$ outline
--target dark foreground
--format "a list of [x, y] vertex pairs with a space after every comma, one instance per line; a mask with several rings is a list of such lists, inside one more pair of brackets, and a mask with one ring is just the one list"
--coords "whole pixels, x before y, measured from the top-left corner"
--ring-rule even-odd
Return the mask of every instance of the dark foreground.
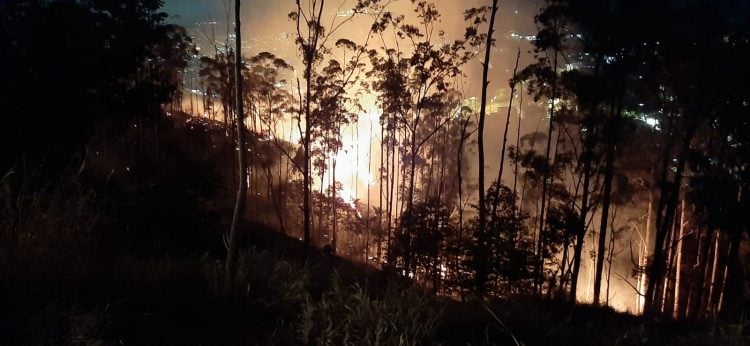
[[622, 345], [709, 344], [740, 345], [749, 342], [741, 333], [744, 326], [720, 323], [697, 326], [660, 321], [651, 322], [603, 308], [569, 305], [563, 302], [518, 297], [513, 299], [459, 302], [435, 296], [407, 283], [389, 279], [382, 273], [312, 251], [306, 255], [301, 243], [262, 229], [247, 229], [253, 235], [240, 261], [240, 276], [232, 292], [227, 294], [221, 289], [223, 264], [219, 256], [140, 258], [136, 256], [122, 256], [107, 262], [83, 263], [64, 256], [32, 259], [12, 267], [3, 264], [2, 296], [0, 303], [0, 339], [2, 344], [73, 344], [80, 345], [187, 344], [202, 345], [225, 344], [489, 344], [566, 345], [601, 344]]

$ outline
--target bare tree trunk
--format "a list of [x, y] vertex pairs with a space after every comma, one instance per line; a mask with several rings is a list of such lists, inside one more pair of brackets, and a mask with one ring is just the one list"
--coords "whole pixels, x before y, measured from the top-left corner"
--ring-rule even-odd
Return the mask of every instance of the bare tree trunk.
[[607, 284], [605, 305], [609, 305], [610, 299], [611, 280], [612, 272], [612, 265], [614, 257], [614, 253], [616, 244], [615, 239], [615, 233], [614, 222], [616, 219], [618, 209], [616, 205], [615, 206], [613, 213], [612, 221], [610, 221], [610, 234], [609, 249], [607, 257], [607, 273], [606, 280]]
[[673, 318], [678, 320], [681, 316], [681, 304], [680, 306], [681, 286], [682, 254], [684, 232], [684, 228], [686, 224], [685, 219], [685, 201], [683, 196], [680, 207], [679, 228], [676, 243], [675, 275], [674, 286], [674, 291]]
[[[311, 218], [311, 174], [310, 170], [311, 160], [311, 134], [313, 121], [311, 111], [312, 85], [312, 72], [314, 64], [315, 54], [318, 47], [318, 40], [322, 34], [321, 29], [321, 21], [325, 0], [321, 0], [319, 5], [317, 14], [313, 13], [314, 18], [308, 21], [307, 26], [314, 25], [314, 28], [308, 28], [311, 32], [305, 46], [304, 53], [306, 90], [305, 109], [305, 127], [303, 143], [304, 148], [303, 187], [303, 220], [304, 244], [308, 249], [311, 244], [311, 227], [312, 223]], [[300, 17], [302, 16], [301, 3], [297, 1], [298, 14], [297, 23], [299, 33]], [[313, 11], [315, 10], [313, 2]]]
[[459, 146], [457, 153], [457, 168], [458, 190], [459, 203], [458, 207], [459, 217], [459, 239], [463, 238], [463, 226], [464, 222], [463, 217], [463, 205], [464, 207], [463, 198], [463, 187], [462, 166], [464, 145], [467, 138], [467, 128], [471, 118], [467, 118], [462, 122]]
[[241, 0], [235, 0], [235, 20], [236, 50], [235, 66], [236, 112], [236, 120], [239, 170], [239, 181], [233, 216], [230, 231], [226, 269], [225, 288], [228, 292], [233, 286], [236, 273], [237, 259], [237, 248], [238, 226], [244, 212], [245, 202], [247, 191], [247, 173], [245, 165], [245, 139], [244, 116], [242, 95], [243, 95], [242, 89], [241, 60], [241, 18], [240, 14], [241, 4]]
[[396, 136], [395, 130], [391, 130], [391, 142], [389, 143], [390, 161], [390, 172], [388, 175], [388, 179], [387, 183], [389, 184], [387, 201], [388, 215], [387, 229], [388, 233], [388, 263], [392, 266], [395, 259], [393, 256], [392, 245], [392, 236], [393, 224], [394, 197], [398, 198], [394, 191], [396, 179], [396, 159], [395, 147], [396, 143], [392, 141], [395, 140]]
[[[546, 149], [545, 160], [545, 168], [543, 176], [541, 202], [539, 217], [539, 225], [537, 243], [537, 256], [535, 266], [535, 280], [534, 284], [537, 294], [541, 294], [542, 284], [542, 280], [544, 268], [544, 261], [542, 248], [543, 244], [543, 239], [542, 234], [544, 229], [545, 219], [545, 212], [547, 191], [550, 178], [550, 165], [549, 161], [550, 157], [554, 119], [554, 105], [556, 98], [556, 80], [558, 56], [560, 54], [555, 50], [553, 62], [552, 98], [550, 108], [550, 114]], [[575, 292], [577, 270], [574, 269], [572, 281], [571, 292]]]
[[660, 310], [663, 302], [658, 300], [658, 287], [664, 275], [664, 260], [665, 240], [672, 223], [677, 201], [680, 187], [682, 183], [683, 175], [690, 144], [694, 133], [694, 128], [689, 128], [683, 139], [681, 150], [677, 164], [677, 168], [672, 182], [663, 190], [660, 199], [660, 210], [657, 214], [656, 240], [654, 245], [653, 262], [650, 270], [649, 281], [644, 306], [645, 313], [653, 314]]
[[337, 200], [336, 172], [336, 160], [335, 155], [332, 159], [332, 194], [331, 198], [332, 216], [332, 250], [335, 255], [337, 252], [337, 208], [336, 204]]
[[[417, 144], [417, 129], [419, 128], [420, 116], [418, 111], [414, 121], [410, 141], [411, 150], [410, 155], [411, 159], [409, 165], [409, 173], [408, 192], [406, 210], [411, 212], [413, 209], [416, 169], [416, 161], [419, 148]], [[411, 233], [412, 227], [408, 227], [406, 230], [406, 247], [404, 257], [406, 272], [407, 276], [409, 273], [411, 262], [411, 246], [412, 248]]]
[[600, 302], [601, 281], [603, 270], [607, 232], [609, 212], [611, 202], [611, 198], [613, 174], [614, 169], [613, 165], [615, 153], [614, 143], [612, 143], [612, 139], [608, 139], [606, 156], [604, 184], [603, 201], [601, 216], [600, 230], [599, 234], [596, 261], [596, 270], [594, 279], [593, 304], [597, 306]]
[[494, 23], [498, 9], [498, 0], [493, 0], [491, 14], [488, 31], [483, 66], [482, 89], [481, 102], [478, 126], [478, 179], [479, 199], [478, 203], [479, 209], [479, 219], [477, 241], [477, 266], [475, 275], [476, 287], [477, 292], [482, 296], [485, 292], [485, 288], [487, 272], [487, 258], [486, 229], [485, 177], [484, 138], [484, 130], [486, 114], [487, 92], [489, 83], [488, 76], [492, 46], [493, 46]]
[[716, 290], [717, 273], [719, 270], [720, 244], [721, 235], [720, 232], [715, 232], [713, 248], [713, 258], [711, 268], [711, 274], [709, 282], [708, 280], [709, 292], [706, 301], [706, 308], [709, 313], [713, 315], [716, 311], [714, 309], [714, 298]]
[[643, 313], [644, 301], [645, 296], [644, 295], [646, 287], [646, 280], [645, 269], [647, 260], [648, 244], [650, 237], [650, 233], [653, 209], [653, 192], [649, 190], [649, 195], [648, 210], [646, 218], [645, 236], [641, 235], [641, 243], [639, 246], [638, 265], [639, 273], [637, 283], [636, 312]]
[[[377, 258], [382, 266], [382, 238], [383, 208], [383, 186], [387, 184], [387, 180], [384, 179], [385, 176], [384, 171], [384, 149], [385, 143], [384, 138], [384, 126], [381, 122], [380, 151], [380, 164], [378, 172], [379, 172], [378, 179], [379, 177], [379, 198], [378, 229], [378, 239]], [[387, 172], [387, 168], [385, 168], [385, 172]]]
[[[514, 198], [517, 196], [517, 189], [519, 169], [519, 165], [520, 157], [519, 159], [520, 149], [521, 125], [521, 121], [523, 102], [523, 92], [524, 94], [523, 86], [523, 82], [521, 82], [521, 89], [519, 95], [518, 121], [516, 137], [516, 158], [514, 166], [513, 194]], [[519, 204], [517, 210], [519, 215], [522, 208], [522, 206], [519, 200]]]
[[[368, 158], [368, 167], [367, 190], [367, 201], [366, 224], [365, 254], [365, 263], [369, 263], [369, 249], [370, 245], [371, 221], [370, 215], [371, 207], [370, 203], [371, 199], [370, 194], [370, 178], [372, 171], [372, 145], [373, 137], [372, 135], [373, 131], [372, 120], [370, 119], [369, 139]], [[359, 141], [359, 137], [357, 140]]]
[[[507, 137], [510, 124], [511, 111], [515, 92], [516, 88], [516, 82], [515, 80], [519, 63], [521, 52], [520, 54], [520, 47], [517, 52], [517, 57], [515, 65], [513, 72], [513, 78], [510, 83], [511, 89], [507, 113], [506, 118], [505, 127], [503, 137], [503, 141], [500, 154], [500, 165], [497, 180], [498, 187], [500, 186], [504, 169], [504, 165], [506, 154]], [[499, 196], [499, 188], [496, 193], [496, 196]]]
[[[669, 300], [671, 297], [669, 294], [671, 290], [670, 284], [672, 284], [672, 271], [674, 266], [675, 252], [675, 247], [677, 222], [673, 220], [668, 236], [669, 240], [667, 244], [666, 269], [661, 289], [662, 289], [661, 308], [661, 313], [665, 315], [671, 315], [671, 305]], [[673, 219], [677, 217], [675, 212]]]

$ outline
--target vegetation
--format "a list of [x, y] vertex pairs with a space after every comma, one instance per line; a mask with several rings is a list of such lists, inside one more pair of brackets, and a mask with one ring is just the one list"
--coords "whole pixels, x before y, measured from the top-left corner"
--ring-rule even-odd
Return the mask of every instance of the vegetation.
[[[546, 0], [534, 18], [538, 28], [530, 64], [521, 65], [521, 49], [512, 49], [515, 63], [505, 110], [495, 106], [492, 90], [505, 90], [491, 66], [497, 48], [496, 21], [505, 10], [498, 0], [465, 10], [459, 35], [445, 32], [437, 1], [360, 0], [336, 10], [324, 0], [297, 0], [287, 18], [301, 66], [266, 51], [243, 56], [240, 1], [234, 1], [235, 35], [201, 53], [183, 27], [168, 23], [160, 0], [26, 0], [0, 2], [0, 61], [7, 65], [0, 97], [0, 343], [19, 344], [612, 344], [748, 344], [750, 312], [748, 222], [750, 104], [747, 78], [750, 53], [750, 8], [745, 2]], [[481, 99], [466, 92], [472, 65], [482, 66]], [[502, 146], [487, 147], [487, 129], [501, 112]], [[487, 181], [485, 156], [499, 156], [498, 178]], [[344, 35], [356, 24], [367, 30], [360, 43]], [[519, 110], [515, 141], [508, 139], [513, 109]], [[617, 295], [625, 314], [609, 308]]]

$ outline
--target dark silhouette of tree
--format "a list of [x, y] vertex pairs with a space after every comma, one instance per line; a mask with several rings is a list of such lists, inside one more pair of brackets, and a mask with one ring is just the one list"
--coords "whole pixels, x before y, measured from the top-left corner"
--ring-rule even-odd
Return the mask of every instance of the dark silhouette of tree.
[[[424, 149], [430, 146], [430, 141], [451, 123], [452, 113], [458, 103], [455, 82], [453, 78], [461, 74], [460, 68], [475, 55], [468, 46], [475, 46], [482, 40], [475, 30], [468, 30], [464, 40], [457, 40], [440, 45], [434, 44], [438, 40], [445, 40], [445, 32], [435, 29], [441, 17], [433, 3], [413, 0], [417, 24], [411, 24], [402, 16], [385, 15], [376, 25], [376, 32], [382, 36], [384, 30], [392, 30], [396, 38], [395, 48], [383, 47], [381, 52], [372, 49], [369, 53], [372, 69], [368, 75], [373, 79], [372, 88], [380, 97], [378, 102], [383, 110], [381, 122], [385, 129], [386, 155], [392, 161], [386, 168], [390, 181], [387, 196], [393, 196], [396, 176], [396, 155], [400, 155], [402, 186], [402, 210], [410, 210], [419, 193], [419, 186], [430, 182], [428, 173], [426, 181], [418, 181], [418, 170], [428, 161]], [[388, 223], [392, 217], [393, 197], [386, 198]], [[405, 268], [410, 268], [410, 245], [406, 243]], [[482, 12], [474, 11], [465, 15], [467, 19], [480, 18]], [[402, 45], [409, 48], [408, 54], [400, 49]], [[422, 193], [429, 196], [429, 188]], [[397, 148], [400, 137], [401, 147]], [[412, 237], [406, 236], [407, 241]]]
[[[351, 45], [349, 40], [338, 40], [335, 44], [354, 50], [355, 54], [351, 61], [347, 62], [342, 69], [348, 72], [337, 84], [331, 95], [326, 96], [326, 100], [316, 100], [314, 95], [319, 94], [325, 88], [317, 84], [319, 80], [318, 68], [328, 50], [329, 39], [342, 27], [359, 15], [366, 12], [376, 13], [375, 22], [385, 13], [384, 6], [379, 5], [380, 0], [359, 0], [351, 9], [352, 15], [337, 23], [332, 23], [332, 27], [327, 30], [322, 21], [325, 5], [325, 0], [319, 1], [308, 1], [296, 0], [296, 11], [289, 14], [290, 20], [294, 21], [297, 35], [296, 42], [301, 52], [304, 68], [305, 93], [303, 98], [302, 91], [298, 84], [298, 91], [301, 106], [298, 110], [298, 119], [302, 150], [303, 200], [303, 239], [306, 244], [310, 245], [312, 224], [311, 215], [311, 170], [314, 133], [321, 124], [321, 115], [329, 116], [329, 112], [324, 112], [324, 107], [330, 107], [334, 105], [341, 105], [339, 98], [343, 96], [354, 81], [362, 67], [360, 59], [364, 56], [366, 43], [362, 46]], [[367, 36], [369, 41], [370, 34], [376, 30], [377, 26], [373, 24]]]
[[[283, 127], [286, 114], [294, 110], [292, 96], [283, 88], [288, 85], [288, 81], [283, 78], [283, 73], [290, 71], [292, 67], [285, 61], [268, 52], [262, 52], [249, 59], [249, 67], [244, 79], [246, 85], [244, 98], [251, 114], [253, 132], [258, 140], [251, 140], [251, 149], [250, 154], [253, 159], [250, 163], [256, 162], [264, 172], [267, 190], [267, 196], [274, 208], [279, 228], [282, 233], [287, 233], [285, 218], [290, 191], [289, 181], [291, 176], [288, 165], [291, 150], [290, 143], [286, 143], [282, 132], [292, 132]], [[258, 203], [270, 203], [267, 199]], [[272, 172], [275, 164], [277, 170]]]
[[488, 245], [486, 239], [486, 213], [485, 188], [484, 133], [487, 102], [487, 89], [489, 85], [488, 74], [489, 74], [490, 54], [494, 41], [493, 39], [495, 20], [498, 9], [498, 0], [493, 0], [491, 9], [491, 13], [486, 37], [485, 52], [483, 63], [481, 102], [478, 120], [478, 179], [479, 199], [478, 204], [479, 214], [477, 236], [476, 270], [475, 277], [477, 289], [480, 295], [484, 294], [487, 277], [487, 273], [485, 255]]
[[[414, 204], [412, 209], [408, 209], [401, 215], [399, 227], [395, 235], [395, 243], [392, 250], [396, 262], [395, 269], [419, 281], [430, 285], [436, 292], [441, 289], [441, 283], [446, 270], [446, 250], [448, 237], [455, 232], [454, 226], [447, 208], [436, 199], [428, 202], [419, 202]], [[408, 260], [405, 256], [411, 256]]]
[[[497, 295], [506, 296], [517, 294], [530, 293], [532, 286], [534, 257], [533, 252], [533, 240], [529, 237], [525, 223], [528, 217], [525, 213], [518, 213], [516, 209], [516, 197], [508, 187], [493, 182], [487, 192], [487, 205], [492, 213], [487, 215], [485, 224], [487, 228], [485, 252], [481, 256], [477, 256], [478, 252], [483, 250], [477, 248], [473, 248], [470, 261], [486, 261], [483, 265], [487, 271], [487, 292]], [[478, 219], [473, 223], [478, 226]], [[475, 264], [471, 267], [481, 266], [479, 264]]]
[[538, 62], [524, 69], [521, 74], [522, 78], [529, 81], [528, 93], [535, 94], [535, 101], [546, 96], [549, 104], [549, 121], [546, 141], [545, 162], [542, 172], [541, 207], [538, 216], [539, 227], [536, 247], [537, 251], [537, 258], [535, 268], [536, 276], [535, 287], [540, 294], [542, 287], [542, 280], [544, 269], [544, 261], [541, 250], [544, 246], [542, 234], [545, 227], [545, 217], [548, 189], [551, 181], [550, 176], [550, 157], [553, 141], [553, 132], [555, 120], [555, 106], [559, 94], [558, 77], [558, 59], [564, 48], [564, 24], [558, 16], [559, 9], [553, 2], [547, 6], [535, 17], [535, 21], [542, 26], [535, 42], [535, 56]]
[[238, 188], [229, 235], [226, 269], [226, 276], [225, 289], [230, 290], [233, 286], [236, 273], [238, 247], [238, 228], [245, 211], [245, 204], [247, 197], [247, 172], [245, 158], [246, 145], [245, 138], [246, 128], [245, 123], [243, 95], [242, 58], [241, 21], [241, 0], [235, 0], [234, 10], [235, 12], [235, 37], [236, 41], [235, 54], [235, 94], [236, 100], [235, 123], [237, 131], [237, 151], [239, 175], [238, 176]]
[[206, 56], [200, 58], [200, 63], [199, 76], [205, 89], [204, 104], [204, 112], [208, 113], [212, 118], [215, 118], [214, 100], [217, 96], [222, 106], [224, 127], [226, 132], [230, 134], [233, 121], [232, 116], [235, 110], [235, 75], [234, 71], [235, 67], [235, 55], [230, 52], [225, 53], [217, 53], [213, 58]]
[[664, 29], [655, 48], [656, 52], [649, 65], [655, 71], [648, 78], [658, 84], [651, 90], [660, 90], [661, 103], [665, 111], [659, 119], [663, 135], [668, 137], [663, 139], [665, 143], [657, 179], [660, 192], [656, 210], [656, 236], [652, 263], [649, 269], [649, 282], [645, 298], [644, 311], [649, 314], [658, 314], [664, 307], [663, 290], [669, 285], [668, 270], [668, 236], [673, 225], [688, 167], [697, 138], [705, 127], [713, 126], [732, 92], [724, 87], [734, 88], [734, 83], [725, 83], [732, 80], [732, 73], [714, 62], [717, 56], [731, 59], [732, 55], [726, 54], [732, 45], [726, 40], [736, 28], [736, 22], [728, 21], [720, 25], [710, 25], [703, 19], [699, 22], [705, 24], [690, 26], [690, 32], [677, 32], [675, 28], [685, 22], [693, 22], [698, 18], [731, 18], [733, 10], [741, 8], [734, 4], [708, 4], [691, 2], [682, 6], [670, 6], [669, 20], [664, 22]]

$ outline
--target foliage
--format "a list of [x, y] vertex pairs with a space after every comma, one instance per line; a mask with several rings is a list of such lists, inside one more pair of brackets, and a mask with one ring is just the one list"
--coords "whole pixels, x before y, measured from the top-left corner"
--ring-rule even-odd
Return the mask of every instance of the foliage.
[[30, 0], [3, 2], [0, 7], [0, 61], [13, 68], [7, 70], [0, 91], [0, 104], [3, 108], [3, 125], [0, 129], [0, 170], [6, 171], [24, 158], [29, 166], [44, 164], [53, 176], [66, 166], [72, 155], [79, 152], [94, 133], [95, 125], [108, 124], [111, 130], [122, 130], [132, 118], [158, 114], [160, 105], [169, 101], [175, 94], [180, 82], [181, 69], [185, 67], [190, 47], [190, 41], [185, 30], [178, 26], [165, 23], [166, 14], [157, 11], [163, 2], [156, 0], [139, 0], [122, 3], [105, 0], [83, 1], [47, 1]]
[[[440, 286], [441, 277], [445, 275], [446, 250], [448, 239], [456, 233], [449, 211], [437, 199], [425, 203], [419, 202], [414, 204], [413, 208], [406, 210], [400, 219], [400, 224], [395, 233], [395, 242], [390, 249], [395, 260], [395, 270], [403, 272], [405, 276], [414, 277], [418, 281], [433, 286], [433, 289], [438, 290]], [[407, 260], [408, 255], [412, 256], [411, 261]]]
[[[501, 296], [529, 293], [533, 259], [533, 242], [528, 236], [528, 232], [525, 221], [528, 219], [528, 215], [516, 209], [516, 197], [508, 187], [494, 182], [487, 191], [487, 205], [489, 211], [487, 215], [485, 243], [480, 243], [480, 238], [475, 235], [475, 243], [471, 251], [470, 265], [473, 269], [483, 265], [488, 278], [486, 291]], [[475, 234], [478, 221], [474, 220], [472, 224]], [[477, 256], [478, 251], [485, 251], [484, 256]]]

